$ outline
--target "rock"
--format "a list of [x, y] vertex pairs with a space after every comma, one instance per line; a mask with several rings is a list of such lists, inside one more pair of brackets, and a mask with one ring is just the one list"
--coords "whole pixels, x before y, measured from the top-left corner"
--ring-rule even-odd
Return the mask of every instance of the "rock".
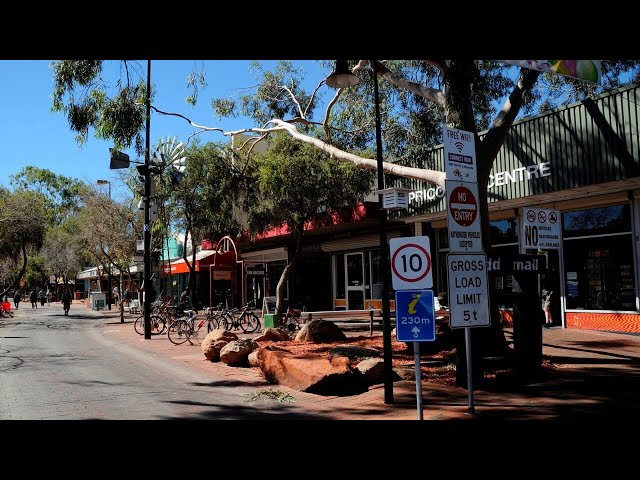
[[325, 357], [313, 355], [306, 355], [296, 356], [281, 349], [276, 350], [268, 346], [260, 348], [258, 356], [260, 367], [269, 383], [280, 384], [296, 390], [321, 395], [328, 395], [343, 396], [360, 394], [368, 389], [367, 381], [359, 371], [351, 367], [346, 357], [336, 358], [334, 365]]
[[335, 356], [343, 356], [347, 357], [352, 360], [361, 360], [367, 358], [375, 357], [379, 357], [381, 352], [379, 350], [372, 348], [364, 347], [356, 345], [340, 345], [335, 347], [329, 351], [329, 359]]
[[346, 340], [346, 336], [339, 327], [336, 326], [333, 322], [324, 320], [317, 319], [306, 323], [296, 335], [295, 340], [301, 342], [324, 343], [329, 343], [337, 341]]
[[248, 365], [247, 356], [258, 347], [257, 343], [252, 339], [240, 339], [228, 343], [220, 350], [220, 360], [224, 363], [230, 366], [237, 366]]
[[249, 354], [247, 358], [248, 365], [251, 367], [259, 367], [258, 350], [256, 349]]
[[[368, 358], [359, 363], [356, 368], [363, 374], [369, 385], [384, 383], [384, 360], [380, 358]], [[392, 372], [392, 381], [397, 381], [401, 379], [400, 375], [394, 370]]]
[[402, 380], [406, 380], [415, 381], [415, 369], [411, 368], [403, 367], [399, 367], [397, 368], [393, 368], [394, 373], [398, 375], [398, 379]]
[[277, 328], [266, 328], [262, 334], [254, 338], [254, 341], [258, 342], [265, 341], [272, 341], [276, 342], [281, 341], [290, 341], [291, 339], [290, 334], [284, 329], [279, 327]]
[[213, 362], [220, 360], [220, 351], [227, 343], [239, 339], [236, 335], [223, 329], [214, 329], [206, 336], [202, 343], [202, 351], [207, 359]]

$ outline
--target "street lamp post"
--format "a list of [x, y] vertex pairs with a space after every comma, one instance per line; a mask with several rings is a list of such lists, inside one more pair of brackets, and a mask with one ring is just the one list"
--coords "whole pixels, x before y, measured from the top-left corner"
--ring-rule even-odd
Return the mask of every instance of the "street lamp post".
[[150, 253], [151, 241], [150, 218], [151, 177], [150, 166], [150, 113], [151, 69], [151, 60], [147, 60], [147, 80], [146, 103], [146, 126], [145, 167], [144, 197], [146, 200], [144, 203], [144, 226], [143, 239], [144, 243], [143, 264], [144, 262], [143, 283], [144, 287], [143, 292], [144, 339], [151, 339], [150, 307], [151, 303], [151, 257]]
[[[110, 263], [107, 267], [108, 282], [107, 291], [107, 308], [110, 312], [111, 308], [111, 302], [112, 298], [111, 289], [111, 266]], [[108, 185], [108, 197], [111, 201], [111, 185], [110, 181], [103, 179], [99, 179], [95, 181], [97, 185]]]
[[[380, 253], [380, 263], [379, 268], [382, 286], [383, 339], [383, 351], [384, 403], [389, 404], [394, 403], [393, 396], [392, 361], [391, 354], [392, 350], [391, 339], [389, 288], [389, 264], [386, 231], [387, 215], [386, 211], [383, 207], [383, 194], [379, 193], [379, 207], [378, 211], [379, 219]], [[375, 120], [376, 138], [376, 148], [377, 170], [378, 190], [385, 190], [384, 180], [382, 150], [381, 128], [377, 71], [377, 63], [374, 59], [372, 63], [374, 86]]]
[[[383, 370], [384, 392], [384, 403], [389, 404], [394, 403], [393, 397], [392, 356], [389, 291], [389, 280], [390, 276], [386, 229], [387, 213], [383, 206], [383, 194], [380, 192], [378, 213], [379, 219], [380, 254], [379, 274], [381, 281], [382, 291], [383, 339]], [[374, 87], [375, 119], [376, 143], [377, 177], [378, 191], [384, 190], [384, 181], [380, 114], [379, 103], [379, 96], [376, 61], [372, 60]], [[343, 60], [336, 60], [334, 72], [326, 80], [326, 84], [334, 88], [344, 88], [355, 85], [359, 82], [359, 78], [349, 71], [347, 61]]]

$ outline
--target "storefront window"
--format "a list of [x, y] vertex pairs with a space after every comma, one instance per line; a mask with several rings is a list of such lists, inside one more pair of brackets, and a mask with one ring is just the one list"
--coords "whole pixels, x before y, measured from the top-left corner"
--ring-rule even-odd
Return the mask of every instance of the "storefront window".
[[[622, 310], [635, 310], [635, 272], [629, 211], [628, 205], [592, 209], [576, 212], [568, 212], [564, 214], [565, 240], [564, 245], [567, 309]], [[605, 232], [609, 234], [593, 238], [593, 235]], [[590, 238], [576, 238], [577, 233]], [[616, 231], [625, 233], [611, 234]]]
[[625, 232], [630, 232], [631, 228], [630, 215], [630, 208], [628, 204], [597, 208], [563, 213], [563, 239], [585, 236], [589, 236]]
[[518, 227], [519, 223], [517, 218], [512, 219], [492, 221], [490, 222], [491, 238], [491, 242], [493, 246], [508, 244], [518, 243]]

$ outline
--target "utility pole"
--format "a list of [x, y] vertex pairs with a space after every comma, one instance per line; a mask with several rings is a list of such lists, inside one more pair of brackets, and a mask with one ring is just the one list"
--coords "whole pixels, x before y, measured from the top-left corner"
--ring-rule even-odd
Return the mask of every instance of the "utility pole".
[[151, 184], [150, 145], [150, 110], [151, 72], [151, 60], [147, 60], [147, 80], [146, 103], [146, 133], [145, 162], [144, 201], [144, 246], [143, 261], [144, 265], [143, 280], [143, 293], [144, 339], [151, 339], [150, 307], [151, 303], [151, 251], [150, 208]]

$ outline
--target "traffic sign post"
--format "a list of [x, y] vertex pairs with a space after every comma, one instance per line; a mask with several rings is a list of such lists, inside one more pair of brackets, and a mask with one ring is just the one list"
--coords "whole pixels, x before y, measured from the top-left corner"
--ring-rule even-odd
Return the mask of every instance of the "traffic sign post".
[[420, 363], [420, 341], [434, 341], [436, 337], [435, 326], [435, 317], [434, 296], [432, 290], [406, 290], [404, 291], [396, 291], [395, 295], [396, 317], [396, 336], [398, 341], [413, 342], [416, 385], [417, 408], [419, 421], [423, 419], [422, 396], [422, 373]]
[[481, 228], [478, 187], [476, 183], [463, 182], [450, 180], [445, 180], [447, 196], [447, 207], [449, 244], [450, 252], [482, 252]]
[[407, 290], [403, 291], [396, 291], [395, 296], [396, 322], [396, 336], [398, 341], [409, 342], [434, 341], [436, 336], [435, 331], [434, 295], [432, 290]]
[[489, 306], [488, 305], [489, 297], [487, 275], [487, 262], [485, 254], [447, 254], [450, 316], [450, 327], [455, 328], [490, 326]]
[[416, 236], [414, 237], [404, 237], [391, 239], [389, 242], [391, 258], [392, 281], [392, 285], [395, 290], [400, 290], [423, 289], [432, 288], [433, 284], [432, 271], [431, 266], [432, 266], [429, 237], [423, 236]]
[[458, 129], [446, 127], [446, 124], [443, 128], [443, 144], [445, 163], [445, 168], [446, 178], [452, 180], [457, 180], [469, 182], [477, 182], [477, 170], [474, 133]]
[[413, 341], [414, 351], [417, 405], [419, 421], [423, 419], [422, 396], [422, 375], [420, 365], [419, 341], [435, 341], [435, 319], [433, 290], [423, 290], [433, 287], [432, 268], [429, 237], [423, 236], [392, 238], [389, 243], [391, 258], [392, 282], [393, 287], [396, 291], [395, 297], [396, 317], [396, 334], [398, 341]]
[[487, 262], [485, 254], [447, 254], [449, 286], [450, 323], [451, 328], [465, 328], [465, 339], [467, 371], [468, 410], [471, 414], [475, 412], [473, 393], [471, 345], [471, 327], [484, 326], [490, 326], [490, 320], [488, 303], [489, 297], [487, 277]]
[[538, 209], [526, 207], [522, 210], [520, 241], [521, 253], [526, 253], [526, 249], [560, 249], [562, 241], [562, 237], [561, 218], [559, 210], [542, 209]]

